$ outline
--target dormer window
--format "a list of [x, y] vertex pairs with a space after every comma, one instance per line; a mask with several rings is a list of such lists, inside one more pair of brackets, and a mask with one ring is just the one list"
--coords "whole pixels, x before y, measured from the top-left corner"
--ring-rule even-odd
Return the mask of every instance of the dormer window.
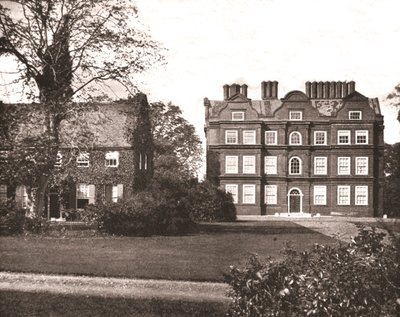
[[349, 111], [349, 119], [352, 120], [361, 120], [362, 118], [362, 112], [360, 111]]
[[119, 152], [117, 151], [113, 151], [111, 152], [107, 152], [105, 156], [105, 163], [107, 167], [118, 167], [119, 163]]
[[300, 111], [290, 111], [289, 114], [289, 120], [298, 121], [302, 120], [302, 112]]
[[244, 119], [244, 111], [235, 111], [233, 112], [232, 113], [232, 120], [235, 121], [243, 121]]

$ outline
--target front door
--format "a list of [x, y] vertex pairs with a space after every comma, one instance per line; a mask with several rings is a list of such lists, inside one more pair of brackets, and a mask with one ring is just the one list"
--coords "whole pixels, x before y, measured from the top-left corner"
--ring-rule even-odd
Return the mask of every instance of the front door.
[[302, 204], [301, 193], [298, 189], [292, 189], [289, 193], [289, 212], [292, 213], [298, 213], [302, 211], [301, 204]]

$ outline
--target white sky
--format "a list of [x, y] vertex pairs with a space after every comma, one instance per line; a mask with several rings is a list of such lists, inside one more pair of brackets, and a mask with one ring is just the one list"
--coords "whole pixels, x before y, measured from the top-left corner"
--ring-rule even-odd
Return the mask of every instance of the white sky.
[[[249, 98], [261, 99], [260, 84], [263, 80], [279, 80], [279, 98], [293, 90], [304, 90], [305, 81], [334, 81], [355, 80], [356, 90], [368, 97], [379, 97], [382, 111], [385, 116], [385, 141], [389, 143], [400, 142], [400, 125], [396, 120], [397, 112], [386, 105], [384, 98], [400, 81], [400, 1], [396, 0], [246, 0], [137, 0], [140, 21], [147, 25], [152, 36], [168, 49], [166, 66], [157, 68], [137, 79], [143, 83], [140, 87], [148, 96], [150, 101], [170, 101], [183, 109], [184, 115], [197, 129], [199, 135], [203, 138], [204, 113], [203, 98], [223, 99], [222, 86], [236, 82], [240, 84], [246, 83], [249, 87]], [[13, 102], [3, 95], [3, 102]], [[0, 78], [0, 84], [4, 83], [3, 74]]]
[[337, 81], [352, 80], [356, 81], [356, 90], [368, 97], [379, 97], [385, 120], [385, 141], [389, 143], [400, 142], [400, 125], [396, 120], [396, 111], [385, 106], [384, 98], [400, 81], [400, 0], [337, 0], [333, 1], [287, 0], [137, 0], [140, 20], [148, 26], [153, 37], [169, 49], [166, 68], [156, 69], [142, 78], [148, 83], [142, 87], [151, 100], [171, 101], [183, 109], [185, 117], [196, 126], [199, 135], [203, 137], [204, 114], [203, 98], [223, 99], [222, 86], [235, 82], [249, 84], [249, 98], [261, 99], [260, 84], [263, 80], [279, 80], [279, 98], [292, 90], [304, 90], [305, 81], [322, 80]]

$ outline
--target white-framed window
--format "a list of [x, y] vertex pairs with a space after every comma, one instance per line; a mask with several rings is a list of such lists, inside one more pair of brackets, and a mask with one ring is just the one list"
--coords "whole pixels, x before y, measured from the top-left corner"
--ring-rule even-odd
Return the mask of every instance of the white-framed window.
[[337, 204], [340, 205], [350, 205], [350, 186], [337, 186]]
[[236, 130], [226, 130], [225, 133], [225, 144], [238, 144], [238, 131]]
[[289, 114], [289, 120], [292, 120], [297, 121], [302, 120], [302, 111], [290, 111]]
[[88, 152], [80, 152], [77, 158], [77, 166], [80, 167], [89, 167], [89, 159], [90, 157]]
[[256, 159], [255, 156], [243, 156], [243, 173], [246, 174], [255, 174], [255, 163]]
[[76, 206], [78, 209], [82, 209], [89, 204], [94, 204], [95, 202], [95, 185], [90, 184], [78, 183], [80, 184], [76, 184]]
[[349, 119], [352, 120], [361, 120], [362, 118], [362, 112], [360, 111], [349, 111]]
[[368, 130], [356, 130], [355, 133], [355, 143], [358, 144], [368, 144]]
[[57, 167], [61, 167], [62, 163], [62, 159], [63, 157], [60, 151], [57, 152], [57, 153], [55, 165], [53, 166]]
[[244, 111], [233, 111], [232, 114], [232, 120], [235, 121], [243, 121], [245, 116], [244, 113], [245, 115]]
[[238, 173], [238, 156], [226, 156], [225, 159], [225, 173], [228, 174], [234, 174]]
[[266, 156], [265, 159], [265, 174], [270, 175], [278, 174], [277, 173], [277, 156]]
[[118, 167], [119, 163], [119, 152], [117, 151], [110, 151], [105, 154], [105, 163], [106, 167]]
[[368, 205], [368, 186], [355, 186], [355, 205]]
[[325, 131], [314, 131], [314, 145], [326, 145], [327, 143], [327, 132]]
[[300, 158], [298, 157], [291, 157], [289, 161], [289, 174], [292, 175], [300, 175], [302, 171], [302, 162]]
[[246, 184], [244, 185], [243, 186], [243, 204], [254, 204], [255, 202], [255, 185], [252, 185]]
[[314, 205], [326, 205], [326, 194], [327, 190], [326, 186], [318, 185], [319, 186], [314, 186], [314, 191], [313, 189], [314, 195]]
[[350, 157], [338, 157], [337, 165], [338, 167], [338, 175], [350, 175], [351, 168]]
[[243, 133], [243, 144], [256, 144], [256, 131], [254, 130], [244, 130]]
[[225, 190], [226, 192], [231, 194], [233, 199], [233, 203], [237, 204], [238, 202], [238, 185], [236, 184], [226, 184], [225, 186]]
[[368, 175], [368, 157], [356, 157], [355, 160], [355, 174], [358, 175]]
[[338, 130], [338, 144], [350, 144], [350, 130]]
[[277, 185], [265, 185], [265, 203], [268, 205], [276, 205], [277, 203]]
[[117, 202], [122, 199], [123, 195], [123, 184], [119, 184], [117, 185], [113, 185], [112, 188], [112, 192], [111, 199], [112, 197], [112, 202]]
[[277, 131], [266, 131], [265, 134], [265, 144], [268, 145], [277, 145]]
[[326, 175], [327, 173], [327, 157], [314, 157], [314, 174], [317, 175]]
[[289, 144], [292, 145], [301, 145], [302, 143], [302, 137], [300, 133], [301, 132], [293, 131], [295, 132], [291, 132], [289, 136]]

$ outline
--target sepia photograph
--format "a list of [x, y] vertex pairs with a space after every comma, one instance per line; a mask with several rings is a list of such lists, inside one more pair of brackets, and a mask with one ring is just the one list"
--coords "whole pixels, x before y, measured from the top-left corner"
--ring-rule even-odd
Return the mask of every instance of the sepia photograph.
[[334, 317], [400, 317], [400, 18], [400, 1], [388, 0], [0, 0], [0, 316], [34, 316], [243, 317]]

